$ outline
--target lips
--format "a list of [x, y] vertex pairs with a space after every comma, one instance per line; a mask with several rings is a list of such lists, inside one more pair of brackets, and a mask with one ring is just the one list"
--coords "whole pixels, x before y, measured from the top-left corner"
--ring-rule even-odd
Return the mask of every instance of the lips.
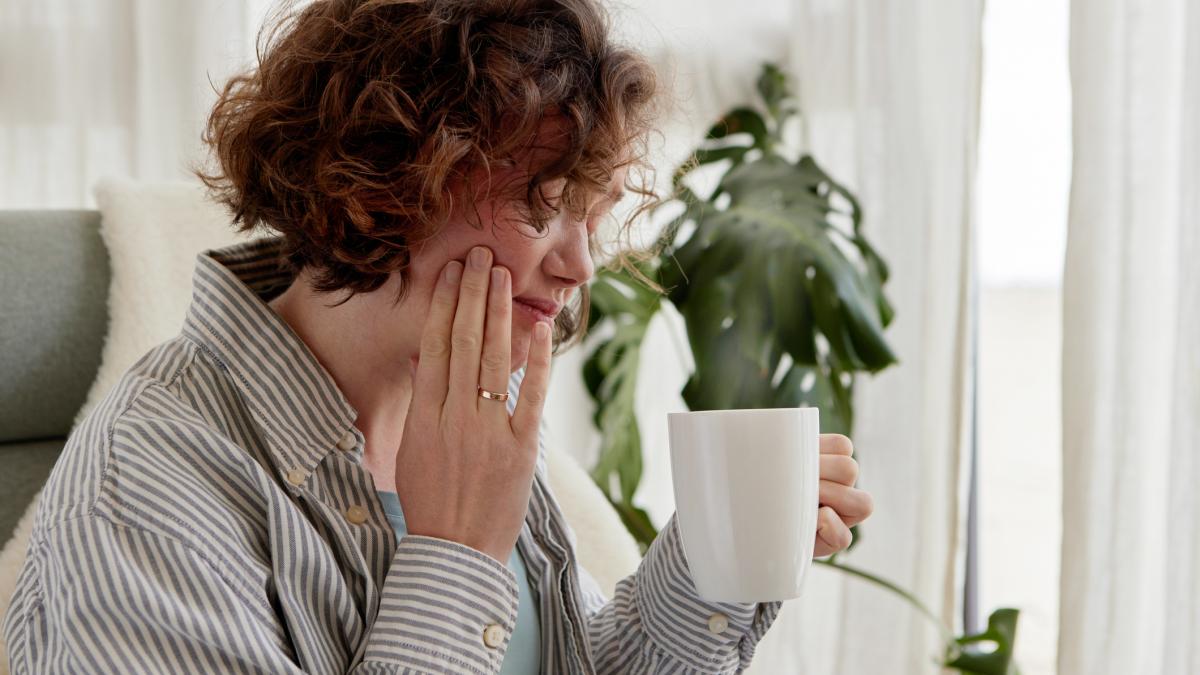
[[525, 311], [537, 320], [552, 322], [563, 307], [556, 302], [535, 298], [518, 297], [514, 299], [514, 304]]

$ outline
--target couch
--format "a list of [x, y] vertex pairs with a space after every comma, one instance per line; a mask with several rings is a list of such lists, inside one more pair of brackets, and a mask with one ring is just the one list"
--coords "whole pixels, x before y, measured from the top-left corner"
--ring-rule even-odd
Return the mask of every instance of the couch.
[[82, 407], [99, 367], [108, 324], [109, 258], [99, 230], [100, 212], [91, 210], [35, 211], [0, 211], [0, 383], [0, 510], [0, 544], [7, 541], [25, 510], [46, 479], [64, 445], [77, 411]]

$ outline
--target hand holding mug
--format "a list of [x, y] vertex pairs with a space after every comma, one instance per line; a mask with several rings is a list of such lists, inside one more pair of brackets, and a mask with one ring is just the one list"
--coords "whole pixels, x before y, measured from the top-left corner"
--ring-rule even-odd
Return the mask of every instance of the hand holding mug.
[[823, 557], [845, 549], [851, 544], [852, 536], [849, 528], [868, 518], [873, 510], [873, 501], [869, 492], [853, 487], [858, 475], [858, 462], [852, 457], [853, 447], [850, 438], [839, 434], [820, 434], [820, 472], [818, 521], [814, 552], [814, 557]]

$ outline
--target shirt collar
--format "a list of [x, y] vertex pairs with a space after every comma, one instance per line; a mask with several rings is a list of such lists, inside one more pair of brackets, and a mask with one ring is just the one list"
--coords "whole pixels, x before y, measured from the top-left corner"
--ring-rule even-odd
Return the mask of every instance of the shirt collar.
[[206, 250], [197, 255], [193, 279], [193, 294], [182, 333], [213, 355], [226, 370], [261, 429], [269, 450], [283, 470], [300, 468], [310, 473], [329, 452], [338, 452], [339, 442], [348, 447], [348, 435], [355, 441], [352, 451], [360, 457], [365, 443], [361, 432], [352, 425], [358, 415], [337, 386], [332, 377], [298, 335], [267, 303], [289, 286], [295, 276], [285, 265], [282, 236], [269, 236], [217, 249]]

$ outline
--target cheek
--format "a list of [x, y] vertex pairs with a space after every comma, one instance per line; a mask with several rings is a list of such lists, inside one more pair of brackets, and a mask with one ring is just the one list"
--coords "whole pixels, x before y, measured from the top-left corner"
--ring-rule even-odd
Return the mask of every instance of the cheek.
[[496, 264], [503, 266], [509, 270], [512, 281], [512, 290], [514, 295], [520, 295], [528, 291], [532, 287], [538, 287], [542, 285], [537, 273], [541, 258], [539, 252], [523, 240], [514, 245], [503, 245], [509, 242], [503, 242], [495, 248]]
[[408, 297], [404, 303], [417, 311], [422, 324], [428, 315], [429, 306], [436, 288], [439, 270], [422, 270], [411, 267], [405, 279], [408, 286]]
[[399, 278], [393, 279], [386, 291], [390, 303], [403, 282], [406, 287], [403, 301], [396, 308], [394, 323], [394, 330], [414, 346], [418, 345], [429, 315], [430, 307], [440, 271], [436, 269], [427, 269], [419, 265], [414, 264], [407, 269], [401, 282]]

